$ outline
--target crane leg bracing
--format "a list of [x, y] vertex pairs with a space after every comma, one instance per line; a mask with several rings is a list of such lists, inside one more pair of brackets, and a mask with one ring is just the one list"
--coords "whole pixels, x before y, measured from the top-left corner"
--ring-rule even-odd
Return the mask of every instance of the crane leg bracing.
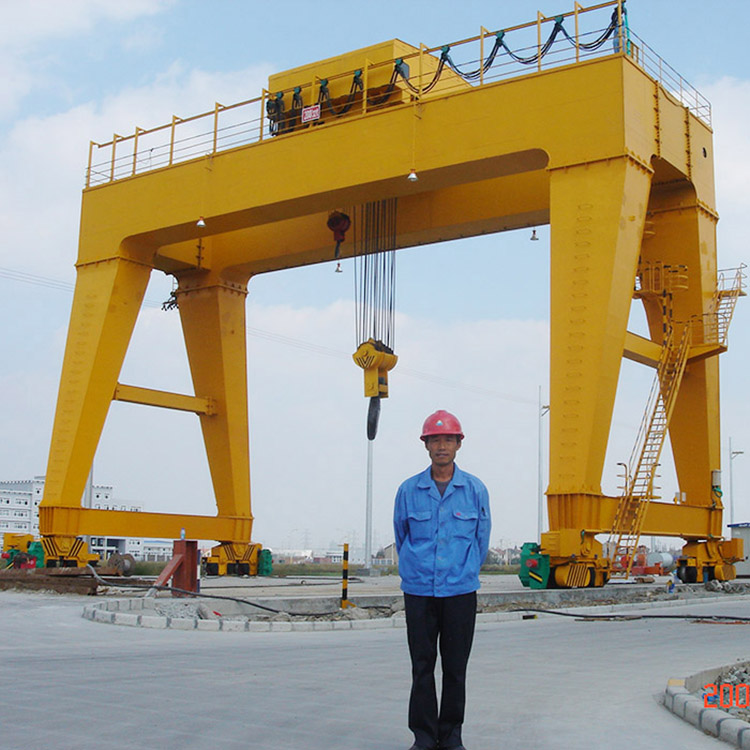
[[[138, 144], [148, 131], [135, 130], [132, 174], [115, 175], [115, 151], [128, 138], [113, 138], [110, 178], [84, 190], [76, 291], [54, 426], [39, 528], [63, 565], [79, 534], [176, 537], [183, 528], [188, 538], [212, 538], [227, 545], [251, 543], [245, 327], [245, 296], [256, 274], [335, 259], [327, 219], [330, 211], [397, 197], [396, 248], [551, 223], [551, 338], [549, 531], [536, 552], [547, 568], [540, 585], [603, 585], [612, 570], [596, 536], [612, 532], [622, 499], [602, 495], [601, 480], [622, 356], [656, 368], [670, 330], [690, 325], [693, 337], [668, 424], [683, 500], [641, 504], [637, 532], [686, 538], [686, 567], [728, 578], [739, 550], [721, 538], [721, 502], [712, 474], [719, 469], [718, 355], [726, 345], [711, 332], [724, 302], [717, 287], [711, 127], [642, 68], [631, 48], [545, 70], [541, 67], [518, 77], [471, 84], [446, 69], [438, 86], [406, 89], [390, 71], [408, 59], [411, 69], [430, 76], [439, 67], [435, 56], [397, 40], [275, 76], [269, 84], [277, 114], [286, 95], [311, 105], [325, 84], [332, 100], [348, 91], [352, 70], [366, 91], [355, 104], [306, 127], [279, 126], [245, 146], [217, 149], [219, 107], [207, 114], [214, 127], [213, 149], [206, 155], [172, 164], [157, 169], [137, 171]], [[196, 412], [201, 423], [218, 511], [216, 517], [100, 511], [80, 508], [80, 498], [112, 399]], [[119, 373], [151, 269], [177, 278], [177, 299], [196, 393], [181, 395], [118, 383]], [[650, 328], [649, 340], [626, 331], [630, 304], [639, 285]], [[646, 284], [650, 272], [677, 268], [687, 282], [675, 285]], [[343, 242], [340, 257], [352, 256], [352, 243]]]

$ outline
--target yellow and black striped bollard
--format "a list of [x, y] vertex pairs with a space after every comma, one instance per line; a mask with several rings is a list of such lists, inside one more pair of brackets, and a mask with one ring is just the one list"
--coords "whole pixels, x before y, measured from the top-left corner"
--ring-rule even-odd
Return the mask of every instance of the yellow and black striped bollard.
[[346, 542], [343, 546], [342, 575], [342, 587], [341, 608], [344, 609], [349, 606], [353, 606], [348, 599], [348, 570], [349, 550], [349, 546]]

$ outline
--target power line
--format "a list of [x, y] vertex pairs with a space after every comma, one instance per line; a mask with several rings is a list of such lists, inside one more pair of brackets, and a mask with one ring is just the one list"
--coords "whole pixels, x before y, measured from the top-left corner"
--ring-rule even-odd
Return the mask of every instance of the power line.
[[[397, 369], [400, 375], [428, 382], [448, 388], [506, 401], [534, 406], [536, 402], [532, 400], [465, 383], [411, 368], [401, 366]], [[265, 330], [248, 326], [246, 330], [248, 336], [281, 344], [324, 356], [351, 361], [350, 353]], [[0, 266], [0, 277], [37, 286], [71, 292], [75, 290], [74, 283], [21, 271]], [[162, 303], [154, 300], [144, 299], [143, 303], [145, 307], [160, 309]]]
[[[42, 276], [0, 266], [0, 277], [11, 280], [52, 289], [57, 289], [63, 291], [74, 292], [75, 288], [75, 283], [50, 277]], [[161, 307], [161, 302], [144, 297], [143, 306], [157, 309]]]
[[[503, 393], [479, 386], [474, 386], [461, 382], [411, 368], [398, 366], [398, 374], [458, 390], [462, 390], [476, 394], [522, 404], [537, 405], [534, 400]], [[351, 354], [339, 350], [310, 343], [306, 341], [260, 329], [247, 327], [248, 335], [327, 356], [339, 359], [351, 360]]]

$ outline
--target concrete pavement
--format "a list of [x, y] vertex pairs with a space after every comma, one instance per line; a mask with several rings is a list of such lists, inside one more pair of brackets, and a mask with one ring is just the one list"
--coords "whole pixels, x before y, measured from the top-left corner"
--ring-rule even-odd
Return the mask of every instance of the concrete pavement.
[[[406, 723], [409, 670], [404, 629], [268, 633], [199, 632], [116, 627], [83, 620], [81, 610], [91, 598], [0, 591], [0, 673], [4, 692], [0, 704], [0, 750], [68, 750], [151, 748], [162, 750], [265, 748], [289, 750], [404, 750], [411, 745]], [[598, 749], [673, 748], [700, 750], [728, 747], [675, 717], [657, 702], [670, 677], [686, 676], [711, 667], [750, 659], [750, 626], [698, 624], [683, 620], [579, 622], [571, 618], [547, 617], [533, 620], [478, 624], [468, 679], [468, 704], [464, 738], [468, 750], [548, 748]], [[728, 597], [643, 612], [750, 615], [750, 600]]]

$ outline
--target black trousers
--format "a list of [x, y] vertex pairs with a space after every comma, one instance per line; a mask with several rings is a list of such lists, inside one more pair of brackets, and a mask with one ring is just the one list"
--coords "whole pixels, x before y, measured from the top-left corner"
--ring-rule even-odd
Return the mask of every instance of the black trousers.
[[[462, 745], [461, 730], [464, 718], [466, 671], [472, 644], [476, 615], [476, 592], [463, 595], [441, 598], [404, 594], [408, 644], [412, 663], [412, 684], [409, 706], [409, 728], [414, 733], [416, 744], [422, 747], [448, 749]], [[442, 672], [442, 687], [439, 712], [434, 673], [439, 647]]]

